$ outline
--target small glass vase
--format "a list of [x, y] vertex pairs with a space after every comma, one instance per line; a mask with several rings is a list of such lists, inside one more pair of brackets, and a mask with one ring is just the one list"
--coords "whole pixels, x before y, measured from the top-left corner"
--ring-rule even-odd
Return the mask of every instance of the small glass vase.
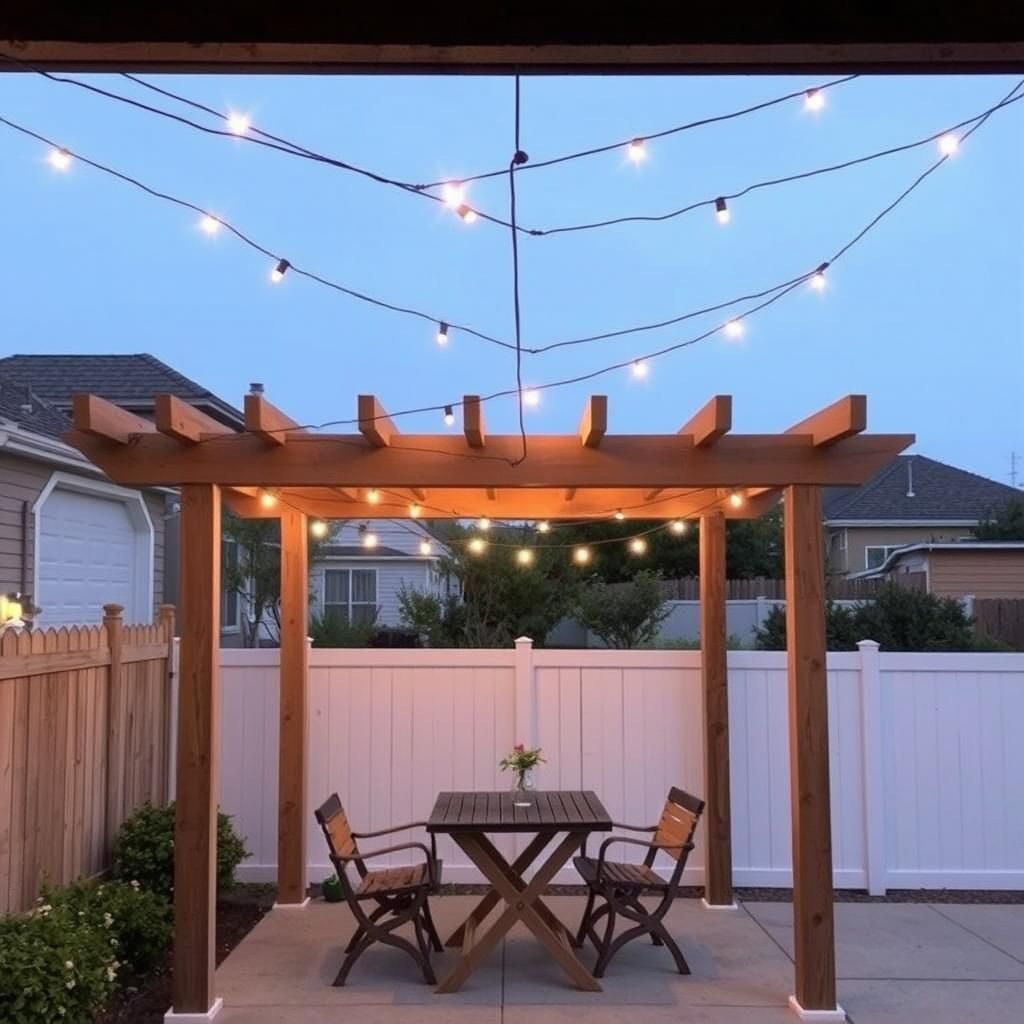
[[511, 790], [515, 806], [529, 806], [531, 802], [530, 795], [535, 788], [535, 784], [532, 768], [519, 772], [515, 772]]

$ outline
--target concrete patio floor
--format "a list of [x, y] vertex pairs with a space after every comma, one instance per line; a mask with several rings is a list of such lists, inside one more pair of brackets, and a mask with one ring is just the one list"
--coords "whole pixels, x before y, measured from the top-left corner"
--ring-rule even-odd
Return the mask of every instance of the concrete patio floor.
[[[784, 903], [745, 903], [737, 910], [708, 911], [697, 901], [678, 900], [667, 923], [691, 965], [692, 976], [678, 976], [666, 951], [638, 941], [627, 946], [611, 964], [600, 994], [577, 992], [526, 929], [519, 925], [458, 993], [441, 997], [423, 983], [412, 960], [396, 950], [375, 946], [356, 965], [345, 988], [330, 987], [353, 923], [347, 907], [314, 902], [302, 910], [272, 910], [217, 971], [217, 991], [224, 999], [223, 1024], [324, 1024], [358, 1020], [360, 1024], [565, 1024], [586, 1017], [587, 1024], [681, 1024], [790, 1024], [797, 1019], [785, 1006], [792, 989], [791, 906]], [[842, 904], [836, 904], [839, 999], [854, 1024], [1020, 1024], [1024, 1004], [1024, 905]], [[439, 932], [445, 937], [477, 901], [472, 896], [447, 896], [432, 901]], [[565, 923], [577, 922], [583, 898], [562, 896], [547, 901]], [[455, 957], [447, 950], [433, 959], [439, 978]], [[593, 950], [586, 949], [583, 960], [592, 966]]]

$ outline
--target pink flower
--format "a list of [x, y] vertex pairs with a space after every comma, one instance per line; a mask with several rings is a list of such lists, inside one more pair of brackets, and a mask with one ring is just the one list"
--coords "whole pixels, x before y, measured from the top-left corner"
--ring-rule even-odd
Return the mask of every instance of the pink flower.
[[523, 753], [525, 750], [525, 745], [522, 743], [517, 743], [513, 749], [515, 753]]

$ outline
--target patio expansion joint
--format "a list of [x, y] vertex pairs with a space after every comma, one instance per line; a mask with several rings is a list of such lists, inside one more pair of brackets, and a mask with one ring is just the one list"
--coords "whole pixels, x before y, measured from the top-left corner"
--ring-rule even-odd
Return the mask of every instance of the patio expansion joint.
[[927, 904], [936, 914], [967, 932], [993, 949], [1001, 953], [1017, 963], [1024, 966], [1024, 959], [1019, 958], [1000, 946], [956, 919], [943, 912], [934, 904]]
[[745, 901], [740, 901], [739, 907], [782, 953], [791, 964], [794, 963], [793, 958], [785, 948], [776, 938], [758, 919], [748, 908]]

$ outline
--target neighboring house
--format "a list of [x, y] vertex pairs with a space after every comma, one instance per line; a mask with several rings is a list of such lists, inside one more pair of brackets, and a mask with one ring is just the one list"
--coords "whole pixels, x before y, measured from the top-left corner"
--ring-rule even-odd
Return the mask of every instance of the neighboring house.
[[960, 598], [970, 596], [977, 598], [1024, 598], [1024, 541], [989, 542], [985, 541], [966, 541], [957, 543], [927, 543], [910, 545], [892, 552], [879, 568], [859, 575], [866, 576], [883, 576], [896, 579], [907, 574], [923, 574], [926, 591], [939, 596]]
[[[334, 616], [347, 623], [376, 622], [379, 626], [401, 626], [398, 595], [403, 588], [431, 593], [444, 593], [444, 586], [435, 570], [442, 547], [423, 525], [414, 520], [350, 520], [335, 524], [330, 543], [320, 548], [310, 568], [311, 616]], [[376, 545], [370, 549], [363, 544], [368, 532], [376, 536]], [[425, 540], [431, 544], [431, 554], [421, 554], [420, 545]]]
[[114, 402], [145, 418], [152, 418], [154, 393], [171, 393], [227, 425], [241, 429], [244, 417], [217, 397], [148, 354], [129, 355], [16, 355], [0, 359], [0, 592], [17, 591], [28, 595], [41, 610], [35, 622], [46, 625], [97, 623], [105, 603], [123, 604], [126, 621], [150, 622], [156, 606], [165, 601], [177, 604], [177, 494], [167, 489], [130, 489], [111, 484], [85, 457], [59, 439], [69, 428], [73, 394], [88, 391]]
[[829, 570], [835, 574], [850, 576], [880, 567], [895, 550], [911, 544], [958, 541], [971, 538], [973, 529], [1021, 493], [1009, 486], [919, 455], [901, 455], [864, 485], [856, 488], [827, 488], [823, 508]]

